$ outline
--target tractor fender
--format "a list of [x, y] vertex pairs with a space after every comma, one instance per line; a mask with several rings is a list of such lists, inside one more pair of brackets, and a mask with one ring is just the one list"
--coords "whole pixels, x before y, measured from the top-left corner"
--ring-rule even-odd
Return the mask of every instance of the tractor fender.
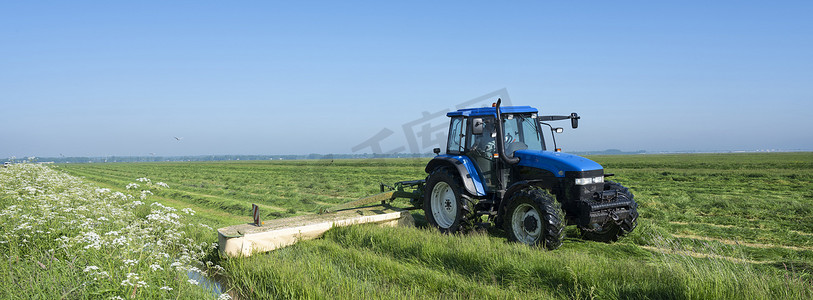
[[442, 166], [447, 166], [457, 171], [462, 181], [464, 187], [467, 193], [474, 196], [484, 196], [486, 195], [482, 179], [471, 159], [466, 156], [438, 155], [431, 160], [427, 165], [425, 169], [425, 173], [430, 173], [435, 169]]
[[527, 179], [515, 182], [508, 187], [507, 187], [502, 200], [498, 206], [498, 211], [497, 222], [501, 225], [504, 209], [510, 205], [510, 200], [512, 195], [528, 187], [537, 187], [550, 191], [553, 195], [557, 195], [554, 191], [561, 183], [559, 179], [555, 177], [550, 171], [537, 169], [533, 174], [526, 174], [526, 176], [530, 175], [532, 177], [526, 177]]
[[498, 215], [501, 220], [501, 218], [504, 210], [510, 203], [509, 199], [511, 199], [511, 195], [527, 187], [533, 186], [537, 186], [537, 184], [545, 181], [545, 179], [533, 179], [531, 180], [524, 180], [516, 182], [512, 184], [507, 188], [502, 201], [500, 201], [498, 209], [499, 214]]

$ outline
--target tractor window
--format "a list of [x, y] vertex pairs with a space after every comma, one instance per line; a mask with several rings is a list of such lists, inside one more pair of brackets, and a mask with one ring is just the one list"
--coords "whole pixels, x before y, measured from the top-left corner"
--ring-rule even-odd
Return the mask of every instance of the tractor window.
[[496, 135], [495, 122], [494, 118], [487, 118], [483, 118], [484, 126], [483, 133], [478, 135], [472, 135], [471, 145], [469, 145], [470, 155], [474, 157], [480, 157], [487, 160], [492, 160], [494, 153], [496, 153], [496, 143], [495, 139]]
[[504, 115], [505, 118], [504, 123], [504, 135], [505, 133], [504, 141], [506, 146], [512, 143], [520, 141], [520, 131], [517, 125], [519, 118], [517, 118], [513, 115]]
[[452, 118], [448, 138], [448, 144], [447, 153], [462, 153], [464, 149], [466, 133], [466, 123], [464, 118], [460, 117]]
[[483, 116], [477, 118], [481, 118], [483, 122], [483, 133], [475, 135], [471, 133], [471, 136], [466, 154], [474, 161], [474, 164], [485, 183], [486, 192], [497, 188], [497, 173], [494, 167], [496, 148], [496, 122], [494, 117]]
[[537, 119], [528, 117], [519, 117], [518, 122], [521, 122], [522, 134], [523, 140], [530, 150], [544, 150], [544, 140], [540, 131], [538, 124]]
[[524, 144], [523, 149], [526, 145], [528, 150], [544, 150], [544, 142], [536, 120], [527, 115], [507, 115], [505, 120], [504, 127], [505, 135], [504, 139], [507, 149], [511, 145], [509, 144], [520, 142], [520, 144]]

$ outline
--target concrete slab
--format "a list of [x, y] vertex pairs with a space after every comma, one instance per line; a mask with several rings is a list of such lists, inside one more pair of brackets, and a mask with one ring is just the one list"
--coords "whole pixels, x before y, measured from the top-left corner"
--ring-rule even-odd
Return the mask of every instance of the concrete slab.
[[218, 229], [219, 250], [229, 256], [249, 256], [253, 254], [265, 252], [291, 245], [299, 241], [312, 239], [320, 237], [325, 232], [334, 227], [370, 223], [379, 224], [383, 226], [414, 226], [414, 220], [408, 211], [383, 205], [349, 209], [318, 215], [306, 215], [288, 218], [268, 220], [260, 227], [250, 223], [231, 226]]

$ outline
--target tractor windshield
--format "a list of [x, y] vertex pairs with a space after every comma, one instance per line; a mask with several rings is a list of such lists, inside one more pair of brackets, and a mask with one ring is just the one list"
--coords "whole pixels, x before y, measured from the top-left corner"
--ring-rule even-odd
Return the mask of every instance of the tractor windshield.
[[508, 115], [504, 116], [505, 143], [507, 149], [513, 147], [510, 147], [512, 143], [520, 143], [514, 147], [522, 147], [519, 145], [524, 144], [529, 150], [544, 150], [545, 148], [544, 141], [536, 118], [532, 118], [531, 115], [518, 115]]

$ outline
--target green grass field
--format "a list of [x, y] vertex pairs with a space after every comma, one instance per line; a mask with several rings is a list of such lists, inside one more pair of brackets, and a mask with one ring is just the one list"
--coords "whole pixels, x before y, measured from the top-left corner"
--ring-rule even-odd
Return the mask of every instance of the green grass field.
[[[449, 298], [606, 298], [711, 299], [720, 298], [777, 299], [811, 299], [813, 291], [813, 153], [772, 153], [764, 154], [719, 154], [598, 156], [588, 157], [602, 164], [613, 179], [632, 189], [639, 204], [639, 226], [633, 233], [614, 244], [580, 241], [576, 228], [568, 228], [564, 246], [552, 252], [507, 242], [498, 230], [449, 237], [422, 226], [422, 212], [414, 211], [419, 228], [384, 228], [365, 226], [332, 229], [321, 239], [302, 242], [287, 248], [248, 258], [219, 260], [227, 274], [221, 278], [237, 297], [249, 298]], [[193, 207], [199, 222], [216, 228], [250, 221], [250, 203], [259, 203], [266, 219], [313, 213], [321, 207], [343, 203], [378, 192], [378, 183], [425, 178], [424, 167], [428, 159], [375, 159], [369, 160], [217, 162], [110, 164], [66, 164], [53, 167], [113, 190], [124, 190], [124, 186], [140, 176], [167, 183], [171, 188], [157, 190], [153, 199], [178, 208]]]

